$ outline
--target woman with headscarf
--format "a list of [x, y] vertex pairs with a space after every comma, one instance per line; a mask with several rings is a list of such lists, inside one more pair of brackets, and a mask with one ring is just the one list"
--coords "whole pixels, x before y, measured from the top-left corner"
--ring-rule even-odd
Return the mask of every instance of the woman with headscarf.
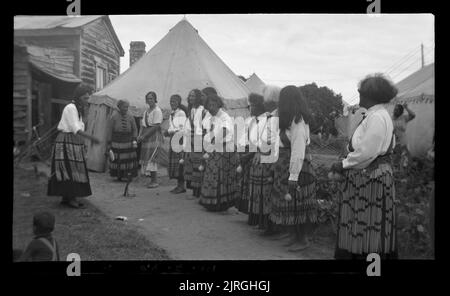
[[161, 129], [161, 124], [163, 120], [163, 115], [161, 110], [157, 105], [157, 96], [155, 92], [151, 91], [145, 95], [146, 102], [149, 107], [144, 113], [142, 119], [140, 132], [138, 138], [138, 142], [142, 142], [141, 149], [141, 155], [140, 160], [142, 172], [145, 176], [150, 176], [151, 180], [148, 184], [146, 188], [155, 188], [159, 186], [157, 176], [160, 151], [163, 140]]
[[204, 141], [207, 154], [203, 181], [201, 189], [200, 204], [210, 211], [224, 211], [235, 204], [236, 199], [238, 199], [240, 194], [239, 177], [237, 170], [239, 163], [239, 157], [235, 151], [234, 142], [234, 123], [232, 119], [222, 108], [224, 104], [221, 98], [216, 95], [208, 95], [206, 102], [206, 107], [211, 115], [205, 123], [207, 130]]
[[187, 101], [188, 101], [188, 119], [186, 122], [185, 131], [187, 140], [186, 145], [190, 145], [190, 150], [185, 146], [187, 150], [184, 154], [184, 174], [187, 188], [192, 189], [194, 196], [199, 197], [200, 195], [200, 190], [202, 183], [203, 172], [198, 168], [202, 165], [203, 157], [203, 137], [204, 133], [203, 126], [203, 121], [208, 114], [208, 111], [204, 108], [202, 100], [203, 95], [201, 91], [197, 89], [193, 89], [189, 94]]
[[336, 259], [365, 259], [369, 253], [377, 253], [383, 258], [397, 258], [396, 215], [394, 178], [391, 163], [391, 156], [395, 142], [392, 119], [383, 104], [388, 103], [396, 96], [397, 90], [393, 84], [380, 73], [368, 76], [359, 83], [360, 106], [368, 110], [361, 121], [350, 139], [346, 158], [332, 165], [332, 171], [342, 174], [345, 178], [343, 191], [339, 206], [339, 213], [337, 227], [337, 239], [335, 255]]
[[305, 100], [297, 87], [291, 85], [285, 87], [280, 91], [277, 114], [279, 121], [278, 158], [274, 166], [274, 183], [271, 195], [272, 203], [269, 219], [275, 224], [290, 230], [292, 234], [292, 240], [287, 245], [290, 251], [299, 251], [305, 249], [309, 244], [307, 237], [311, 224], [317, 222], [317, 216], [318, 204], [316, 198], [316, 177], [311, 162], [311, 158], [307, 149], [310, 142], [309, 124], [311, 120], [311, 115]]
[[114, 113], [110, 120], [108, 135], [108, 147], [107, 151], [112, 150], [115, 159], [110, 162], [110, 175], [117, 178], [120, 182], [123, 178], [127, 179], [137, 176], [137, 169], [138, 165], [136, 147], [137, 149], [137, 132], [138, 134], [136, 123], [134, 117], [128, 113], [129, 102], [125, 100], [120, 100], [117, 104], [119, 111]]
[[[170, 137], [169, 155], [169, 159], [168, 174], [170, 179], [177, 179], [178, 181], [177, 187], [176, 187], [170, 191], [176, 194], [186, 192], [184, 183], [183, 164], [180, 164], [180, 159], [182, 159], [183, 150], [182, 136], [183, 130], [187, 119], [185, 106], [181, 105], [181, 96], [177, 94], [171, 96], [170, 100], [170, 104], [172, 109], [169, 119], [169, 127], [165, 134], [165, 135]], [[182, 149], [178, 153], [173, 150], [177, 150]], [[178, 147], [173, 147], [176, 145]]]
[[91, 87], [81, 83], [75, 90], [74, 95], [75, 99], [64, 107], [61, 118], [57, 128], [59, 133], [56, 138], [52, 152], [51, 161], [51, 176], [48, 183], [47, 196], [62, 196], [61, 204], [67, 206], [74, 208], [80, 208], [85, 206], [77, 200], [77, 197], [86, 197], [92, 195], [86, 163], [84, 140], [86, 138], [96, 144], [101, 142], [99, 139], [89, 134], [84, 131], [83, 113], [88, 103], [88, 99], [92, 91]]

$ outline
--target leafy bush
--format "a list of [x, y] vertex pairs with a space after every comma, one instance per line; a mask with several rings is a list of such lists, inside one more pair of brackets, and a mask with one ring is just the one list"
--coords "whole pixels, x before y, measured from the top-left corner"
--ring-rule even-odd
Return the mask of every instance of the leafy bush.
[[396, 197], [398, 201], [397, 208], [397, 230], [400, 256], [404, 258], [432, 258], [433, 252], [431, 245], [430, 232], [430, 203], [433, 193], [432, 188], [434, 181], [434, 161], [429, 160], [422, 158], [411, 159], [407, 168], [400, 168], [396, 166], [395, 172]]
[[[408, 168], [402, 168], [397, 164], [395, 164], [394, 176], [395, 180], [397, 205], [397, 238], [399, 250], [399, 257], [407, 259], [425, 259], [432, 258], [433, 252], [431, 245], [430, 232], [430, 202], [433, 193], [432, 188], [434, 181], [434, 161], [421, 158], [410, 159]], [[340, 192], [340, 183], [328, 179], [329, 168], [324, 165], [317, 165], [315, 169], [317, 177], [317, 197], [319, 205], [319, 222], [324, 226], [331, 228], [336, 235], [336, 226], [338, 214], [338, 200]]]

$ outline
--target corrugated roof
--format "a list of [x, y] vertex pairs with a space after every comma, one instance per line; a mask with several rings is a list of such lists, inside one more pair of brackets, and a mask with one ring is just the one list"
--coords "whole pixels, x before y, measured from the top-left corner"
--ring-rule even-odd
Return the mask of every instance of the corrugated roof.
[[116, 33], [108, 16], [104, 15], [94, 15], [90, 16], [14, 16], [14, 30], [19, 31], [34, 30], [38, 30], [67, 29], [73, 29], [78, 28], [90, 23], [103, 17], [107, 25], [110, 29], [110, 31], [120, 53], [120, 56], [124, 56], [125, 52]]
[[73, 72], [74, 61], [75, 61], [73, 50], [58, 48], [45, 48], [36, 46], [26, 45], [21, 45], [15, 44], [20, 47], [25, 48], [29, 56], [29, 61], [32, 66], [50, 76], [65, 82], [76, 83], [80, 83], [81, 79], [76, 76]]
[[14, 16], [14, 30], [44, 29], [63, 28], [75, 28], [80, 27], [97, 19], [103, 17], [100, 15], [95, 15], [91, 16]]

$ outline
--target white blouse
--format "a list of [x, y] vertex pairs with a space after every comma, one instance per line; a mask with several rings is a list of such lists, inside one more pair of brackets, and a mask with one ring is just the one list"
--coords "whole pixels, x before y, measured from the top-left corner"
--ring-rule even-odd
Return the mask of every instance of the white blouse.
[[[249, 130], [249, 141], [251, 145], [254, 145], [260, 149], [264, 154], [260, 159], [260, 163], [271, 163], [276, 162], [278, 154], [277, 148], [278, 144], [277, 142], [279, 138], [278, 127], [278, 117], [268, 117], [269, 113], [264, 113], [257, 117], [254, 117], [250, 123]], [[272, 148], [276, 151], [271, 151]]]
[[[155, 107], [152, 111], [146, 110], [144, 113], [141, 123], [142, 127], [150, 127], [159, 124], [161, 124], [163, 120], [163, 115], [161, 109], [157, 106], [155, 106]], [[147, 118], [147, 122], [146, 120]]]
[[[306, 153], [305, 154], [306, 146], [310, 144], [310, 134], [309, 125], [304, 122], [304, 120], [301, 120], [297, 123], [293, 120], [290, 127], [286, 132], [286, 137], [290, 140], [291, 150], [289, 172], [289, 181], [297, 181], [302, 168]], [[279, 147], [284, 147], [284, 146], [279, 136], [280, 131], [278, 129], [278, 138], [277, 142]]]
[[184, 111], [180, 109], [176, 109], [171, 115], [169, 119], [169, 126], [168, 131], [169, 133], [173, 133], [178, 131], [182, 131], [186, 123], [186, 119], [187, 119], [186, 115]]
[[[378, 104], [373, 106], [367, 110], [365, 118], [356, 129], [352, 137], [352, 141], [351, 143], [354, 151], [349, 153], [343, 161], [343, 168], [362, 169], [366, 168], [377, 156], [385, 154], [388, 150], [390, 145], [393, 133], [393, 122], [387, 110], [382, 105]], [[393, 139], [395, 145], [395, 139]]]
[[74, 103], [70, 103], [64, 107], [61, 118], [57, 127], [57, 129], [63, 132], [76, 134], [79, 130], [84, 131], [85, 126], [81, 116], [79, 116], [78, 111]]
[[207, 132], [203, 140], [207, 143], [211, 143], [212, 138], [219, 139], [223, 137], [223, 128], [227, 129], [226, 130], [226, 134], [224, 139], [223, 139], [223, 143], [228, 143], [234, 145], [234, 121], [223, 109], [219, 109], [218, 113], [214, 116], [208, 113], [208, 115], [203, 122]]
[[[194, 126], [193, 126], [196, 135], [201, 136], [203, 135], [202, 128], [203, 127], [202, 120], [202, 115], [204, 108], [205, 110], [204, 106], [200, 105], [198, 108], [192, 108], [190, 111], [190, 120], [186, 120], [185, 129], [186, 131], [190, 131], [191, 129], [190, 121], [192, 120]], [[209, 113], [208, 111], [205, 116], [205, 119]]]

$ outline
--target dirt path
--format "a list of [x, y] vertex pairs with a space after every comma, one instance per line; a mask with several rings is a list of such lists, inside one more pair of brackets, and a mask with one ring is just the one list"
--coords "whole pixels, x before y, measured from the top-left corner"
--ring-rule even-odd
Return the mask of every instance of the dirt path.
[[179, 260], [238, 260], [301, 259], [332, 259], [332, 241], [328, 238], [316, 236], [316, 241], [310, 248], [300, 253], [292, 253], [287, 251], [283, 244], [287, 241], [274, 241], [258, 235], [259, 231], [247, 225], [247, 215], [240, 213], [233, 208], [223, 213], [213, 213], [206, 211], [190, 193], [174, 195], [169, 192], [175, 185], [174, 181], [168, 181], [166, 176], [161, 178], [162, 184], [158, 189], [147, 189], [141, 179], [132, 184], [130, 190], [137, 195], [132, 198], [126, 198], [122, 196], [125, 184], [114, 182], [107, 174], [91, 173], [90, 175], [93, 194], [88, 200], [105, 213], [113, 217], [118, 216], [125, 216], [129, 219], [125, 223], [134, 225], [150, 240], [167, 251], [171, 258]]

